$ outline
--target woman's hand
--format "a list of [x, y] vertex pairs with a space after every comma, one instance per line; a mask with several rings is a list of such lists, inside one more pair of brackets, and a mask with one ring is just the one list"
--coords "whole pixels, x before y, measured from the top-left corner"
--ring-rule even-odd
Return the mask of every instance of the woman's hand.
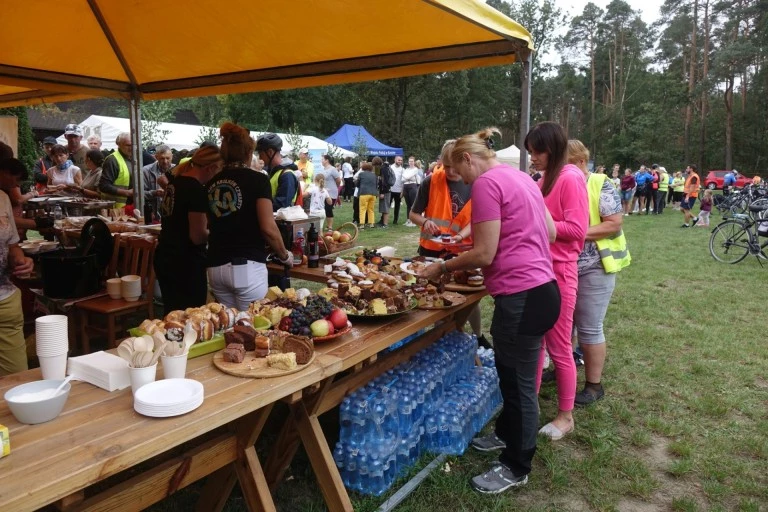
[[443, 273], [443, 269], [444, 263], [435, 262], [425, 267], [420, 273], [419, 271], [418, 277], [427, 279], [432, 281], [436, 281]]
[[426, 232], [434, 236], [438, 236], [441, 232], [439, 228], [436, 223], [431, 220], [427, 219], [422, 225], [422, 229]]

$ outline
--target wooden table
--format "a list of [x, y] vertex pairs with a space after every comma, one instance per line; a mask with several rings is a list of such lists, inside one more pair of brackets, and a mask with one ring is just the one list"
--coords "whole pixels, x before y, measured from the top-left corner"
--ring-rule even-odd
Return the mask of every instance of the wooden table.
[[[463, 305], [443, 310], [416, 310], [389, 320], [355, 324], [350, 333], [330, 343], [317, 345], [316, 350], [325, 355], [341, 359], [344, 373], [330, 376], [314, 386], [317, 391], [311, 394], [293, 395], [284, 399], [289, 405], [291, 413], [274, 446], [264, 467], [267, 480], [272, 491], [279, 485], [301, 442], [304, 446], [329, 511], [353, 511], [352, 505], [332, 456], [332, 452], [320, 426], [319, 416], [338, 406], [347, 394], [408, 359], [434, 342], [447, 332], [463, 327], [472, 309], [487, 293], [483, 287], [482, 291], [466, 294], [467, 301]], [[324, 283], [328, 277], [321, 270], [299, 266], [291, 270], [291, 277]], [[397, 351], [380, 354], [385, 349], [419, 330], [433, 327]], [[280, 268], [272, 267], [278, 273]]]
[[[110, 393], [85, 383], [74, 383], [64, 411], [57, 419], [42, 425], [21, 425], [14, 419], [4, 401], [0, 402], [0, 423], [10, 427], [11, 455], [0, 460], [0, 511], [30, 511], [55, 502], [61, 510], [141, 510], [199, 479], [208, 476], [197, 510], [206, 512], [221, 510], [238, 480], [250, 511], [275, 511], [271, 495], [302, 442], [330, 511], [353, 509], [317, 417], [337, 406], [346, 394], [407, 359], [439, 338], [443, 333], [463, 325], [472, 307], [485, 295], [485, 291], [469, 294], [464, 305], [446, 310], [416, 311], [390, 319], [356, 323], [351, 332], [336, 340], [317, 345], [318, 357], [306, 370], [282, 377], [262, 380], [238, 378], [224, 374], [211, 364], [212, 354], [189, 360], [186, 376], [204, 383], [205, 401], [199, 409], [179, 417], [158, 419], [141, 416], [133, 411], [131, 389]], [[276, 401], [280, 400], [289, 404], [290, 414], [263, 468], [253, 447]], [[126, 474], [142, 462], [157, 458], [160, 462], [147, 471], [134, 475], [109, 489], [93, 494], [93, 486], [115, 475]], [[0, 378], [0, 394], [20, 383], [40, 379], [39, 369]], [[383, 349], [428, 326], [432, 329], [398, 350], [382, 355]], [[321, 270], [293, 269], [292, 277], [324, 281]]]
[[[234, 471], [252, 510], [275, 510], [255, 449], [254, 444], [275, 402], [325, 379], [341, 370], [341, 360], [336, 357], [320, 354], [308, 369], [283, 377], [259, 380], [234, 377], [222, 373], [211, 364], [212, 354], [189, 360], [187, 377], [204, 383], [205, 401], [200, 408], [183, 416], [159, 419], [142, 416], [133, 411], [131, 388], [110, 393], [86, 383], [74, 382], [63, 413], [53, 421], [38, 425], [24, 425], [17, 422], [10, 412], [5, 401], [0, 402], [0, 422], [10, 429], [11, 454], [0, 460], [0, 510], [19, 512], [35, 510], [54, 501], [64, 510], [141, 510], [204, 476], [225, 468]], [[191, 441], [206, 436], [210, 438], [179, 455], [100, 494], [85, 497], [83, 489]], [[0, 378], [0, 394], [20, 383], [41, 379], [38, 369]]]

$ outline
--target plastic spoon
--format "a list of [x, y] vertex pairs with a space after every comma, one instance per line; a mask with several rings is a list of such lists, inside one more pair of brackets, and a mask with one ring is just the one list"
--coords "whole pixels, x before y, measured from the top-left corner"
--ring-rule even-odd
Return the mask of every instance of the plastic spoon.
[[57, 396], [59, 393], [68, 382], [73, 379], [74, 375], [75, 374], [71, 374], [65, 378], [62, 382], [53, 392], [50, 396], [51, 398]]

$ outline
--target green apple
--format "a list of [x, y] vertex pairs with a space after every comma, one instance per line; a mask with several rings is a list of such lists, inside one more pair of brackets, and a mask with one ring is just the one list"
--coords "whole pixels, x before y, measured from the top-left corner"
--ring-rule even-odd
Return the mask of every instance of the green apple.
[[328, 322], [324, 319], [320, 319], [313, 322], [310, 326], [310, 330], [313, 337], [323, 337], [329, 335], [329, 326]]

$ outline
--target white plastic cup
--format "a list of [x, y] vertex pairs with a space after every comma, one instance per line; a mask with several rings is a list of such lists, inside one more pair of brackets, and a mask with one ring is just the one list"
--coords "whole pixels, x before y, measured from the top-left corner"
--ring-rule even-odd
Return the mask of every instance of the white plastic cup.
[[185, 378], [187, 362], [187, 353], [182, 355], [172, 356], [161, 356], [160, 358], [162, 362], [164, 378], [166, 379], [177, 378]]
[[128, 301], [136, 301], [141, 294], [141, 277], [137, 275], [129, 275], [121, 277], [121, 294], [124, 299]]
[[153, 366], [138, 368], [129, 367], [129, 372], [132, 391], [134, 395], [143, 385], [156, 381], [157, 362]]
[[43, 379], [46, 380], [63, 380], [66, 376], [66, 371], [68, 358], [66, 352], [62, 354], [53, 356], [38, 356]]
[[107, 280], [106, 285], [107, 292], [111, 299], [120, 299], [122, 296], [122, 278], [112, 278]]

